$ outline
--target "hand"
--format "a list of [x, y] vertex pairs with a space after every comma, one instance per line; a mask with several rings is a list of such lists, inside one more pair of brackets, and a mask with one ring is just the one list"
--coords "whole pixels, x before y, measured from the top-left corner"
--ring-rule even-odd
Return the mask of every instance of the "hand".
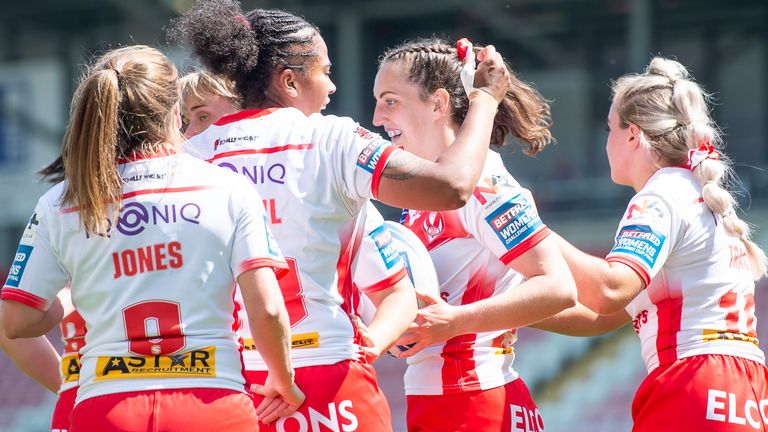
[[264, 385], [254, 384], [250, 385], [250, 390], [255, 393], [264, 396], [264, 400], [259, 405], [256, 409], [257, 415], [262, 423], [268, 424], [276, 420], [281, 417], [289, 416], [298, 409], [305, 400], [305, 396], [293, 381], [288, 385], [279, 386], [274, 382], [271, 373], [268, 375]]
[[368, 328], [358, 316], [352, 314], [351, 320], [356, 329], [359, 336], [361, 353], [367, 363], [372, 364], [383, 352], [383, 347], [377, 346], [377, 344], [374, 337]]
[[502, 56], [498, 53], [493, 45], [488, 45], [479, 52], [477, 57], [480, 62], [475, 72], [474, 85], [475, 89], [482, 90], [489, 94], [499, 103], [504, 99], [507, 92], [511, 86], [511, 79], [510, 74], [505, 65]]
[[455, 328], [456, 307], [450, 305], [440, 298], [429, 294], [416, 291], [417, 298], [422, 301], [425, 306], [418, 311], [416, 318], [411, 326], [396, 343], [400, 345], [408, 345], [414, 343], [416, 344], [400, 357], [411, 357], [425, 348], [433, 344], [446, 341], [459, 334], [459, 330]]

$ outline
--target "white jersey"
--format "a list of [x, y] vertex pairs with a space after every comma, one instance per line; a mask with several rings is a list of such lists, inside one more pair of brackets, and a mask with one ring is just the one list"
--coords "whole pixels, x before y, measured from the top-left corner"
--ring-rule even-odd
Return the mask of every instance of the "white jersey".
[[663, 168], [656, 172], [637, 195], [633, 197], [622, 219], [616, 234], [616, 243], [605, 260], [626, 264], [638, 273], [646, 283], [646, 288], [625, 308], [634, 319], [634, 327], [640, 338], [642, 353], [649, 372], [659, 366], [686, 357], [703, 354], [722, 354], [742, 357], [764, 363], [764, 356], [757, 344], [753, 276], [743, 243], [725, 232], [719, 216], [712, 213], [703, 202], [700, 185], [691, 172], [684, 168]]
[[[292, 271], [279, 281], [290, 317], [292, 336], [292, 360], [295, 367], [333, 364], [343, 360], [359, 358], [359, 347], [354, 338], [354, 330], [348, 315], [353, 308], [347, 300], [354, 294], [351, 267], [364, 234], [363, 223], [358, 216], [370, 197], [376, 197], [379, 178], [389, 157], [396, 149], [391, 143], [362, 128], [351, 119], [317, 114], [308, 116], [293, 107], [263, 110], [248, 110], [224, 117], [187, 143], [184, 150], [197, 157], [245, 176], [259, 192], [264, 200], [273, 234], [279, 242]], [[389, 271], [402, 266], [398, 253], [385, 257]], [[264, 370], [263, 362], [253, 359], [252, 367]]]
[[70, 279], [73, 303], [87, 324], [86, 343], [80, 350], [81, 362], [78, 402], [99, 395], [163, 388], [221, 388], [244, 391], [244, 380], [238, 342], [235, 332], [234, 283], [238, 274], [258, 267], [287, 268], [286, 264], [266, 228], [264, 210], [257, 195], [243, 178], [220, 170], [186, 155], [171, 155], [125, 162], [118, 167], [124, 182], [122, 204], [117, 220], [109, 222], [110, 230], [100, 235], [88, 235], [83, 228], [76, 208], [62, 208], [60, 202], [65, 186], [61, 182], [41, 197], [20, 242], [12, 270], [2, 292], [2, 300], [14, 300], [45, 311], [58, 292]]
[[[434, 296], [439, 296], [439, 282], [428, 251], [414, 233], [400, 224], [385, 220], [384, 227], [390, 231], [394, 246], [398, 248], [411, 283], [416, 291]], [[376, 312], [376, 307], [370, 299], [365, 294], [360, 297], [360, 301], [356, 312], [365, 324], [371, 324]], [[370, 275], [373, 271], [366, 269], [366, 273]], [[353, 278], [356, 284], [358, 279]]]
[[[473, 196], [465, 206], [458, 210], [439, 212], [422, 212], [410, 210], [404, 213], [404, 223], [420, 238], [429, 251], [439, 279], [441, 297], [453, 306], [468, 304], [498, 295], [513, 289], [523, 281], [523, 276], [506, 265], [537, 244], [549, 234], [549, 230], [540, 219], [529, 192], [521, 187], [506, 170], [498, 153], [489, 152], [480, 181], [473, 191]], [[406, 395], [437, 395], [489, 389], [504, 385], [516, 379], [518, 375], [512, 367], [514, 356], [513, 344], [516, 339], [516, 329], [507, 331], [494, 331], [460, 335], [445, 342], [430, 346], [410, 359], [405, 376]]]
[[[351, 272], [354, 289], [346, 291], [344, 302], [350, 305], [352, 309], [358, 313], [367, 298], [364, 294], [378, 291], [390, 287], [404, 277], [407, 271], [406, 265], [390, 265], [395, 260], [402, 260], [406, 264], [408, 258], [404, 258], [396, 234], [392, 229], [391, 222], [386, 222], [370, 201], [359, 215], [360, 220], [364, 222], [363, 235], [357, 253], [352, 262]], [[241, 308], [240, 317], [243, 323], [242, 328], [242, 334], [244, 346], [243, 357], [246, 370], [263, 370], [263, 361], [258, 353], [249, 328], [247, 314]], [[236, 300], [242, 304], [242, 298], [238, 289]]]

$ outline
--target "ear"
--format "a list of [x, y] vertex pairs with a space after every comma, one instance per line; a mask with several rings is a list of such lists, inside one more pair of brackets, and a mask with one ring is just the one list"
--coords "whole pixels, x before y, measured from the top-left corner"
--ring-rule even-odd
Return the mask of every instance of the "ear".
[[275, 86], [279, 94], [284, 97], [291, 98], [296, 98], [299, 94], [299, 85], [300, 85], [297, 74], [291, 68], [286, 68], [275, 77]]
[[451, 113], [452, 107], [450, 103], [450, 95], [444, 88], [437, 89], [432, 95], [431, 99], [433, 102], [433, 111], [441, 116], [446, 116], [450, 117]]
[[641, 143], [642, 130], [635, 124], [629, 124], [629, 132], [630, 130], [629, 140], [632, 144], [634, 146], [639, 146]]

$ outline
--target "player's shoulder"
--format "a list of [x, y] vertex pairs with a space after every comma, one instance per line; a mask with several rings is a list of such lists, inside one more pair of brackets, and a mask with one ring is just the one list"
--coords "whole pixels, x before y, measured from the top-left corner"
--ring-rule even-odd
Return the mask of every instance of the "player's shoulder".
[[227, 169], [223, 169], [215, 165], [187, 154], [181, 153], [178, 159], [183, 168], [183, 172], [189, 177], [189, 181], [203, 185], [219, 186], [225, 189], [229, 187], [233, 187], [250, 186], [245, 177], [237, 173]]
[[59, 208], [63, 205], [62, 201], [67, 183], [66, 180], [58, 183], [49, 188], [38, 200], [38, 207], [51, 208], [49, 209]]
[[378, 134], [369, 130], [350, 117], [331, 115], [316, 113], [307, 117], [308, 121], [311, 125], [319, 142], [329, 144], [334, 147], [338, 147], [338, 144], [350, 143], [355, 140], [366, 141], [384, 141], [382, 137]]

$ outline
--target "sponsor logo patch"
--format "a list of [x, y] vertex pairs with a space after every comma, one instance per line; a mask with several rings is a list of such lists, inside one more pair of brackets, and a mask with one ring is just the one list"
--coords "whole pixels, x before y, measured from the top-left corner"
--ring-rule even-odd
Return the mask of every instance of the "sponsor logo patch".
[[33, 250], [32, 246], [23, 244], [19, 244], [15, 256], [14, 260], [9, 270], [9, 273], [5, 285], [14, 288], [18, 288], [26, 266], [29, 260], [29, 258]]
[[61, 361], [61, 371], [64, 383], [75, 382], [79, 379], [79, 375], [81, 366], [77, 353], [76, 354], [63, 357]]
[[319, 341], [319, 332], [309, 332], [307, 333], [295, 334], [291, 336], [291, 348], [316, 348], [320, 346]]
[[489, 215], [485, 219], [507, 250], [510, 250], [519, 245], [526, 239], [542, 227], [543, 223], [537, 214], [536, 210], [526, 198], [521, 194], [517, 194], [499, 207]]
[[386, 227], [382, 225], [370, 233], [369, 235], [373, 240], [382, 259], [387, 269], [391, 269], [395, 265], [400, 262], [400, 252], [396, 246], [392, 242], [392, 234]]
[[125, 357], [98, 357], [96, 365], [96, 381], [119, 379], [144, 378], [192, 378], [199, 377], [210, 378], [216, 376], [215, 363], [215, 346], [205, 348], [167, 356]]
[[377, 140], [372, 142], [359, 154], [357, 164], [360, 167], [371, 173], [374, 173], [377, 164], [382, 154], [387, 147], [392, 144], [382, 140]]
[[665, 236], [656, 232], [650, 227], [646, 225], [630, 225], [623, 227], [616, 238], [616, 242], [610, 254], [619, 253], [626, 254], [638, 258], [650, 268], [653, 267], [661, 249], [665, 241]]

